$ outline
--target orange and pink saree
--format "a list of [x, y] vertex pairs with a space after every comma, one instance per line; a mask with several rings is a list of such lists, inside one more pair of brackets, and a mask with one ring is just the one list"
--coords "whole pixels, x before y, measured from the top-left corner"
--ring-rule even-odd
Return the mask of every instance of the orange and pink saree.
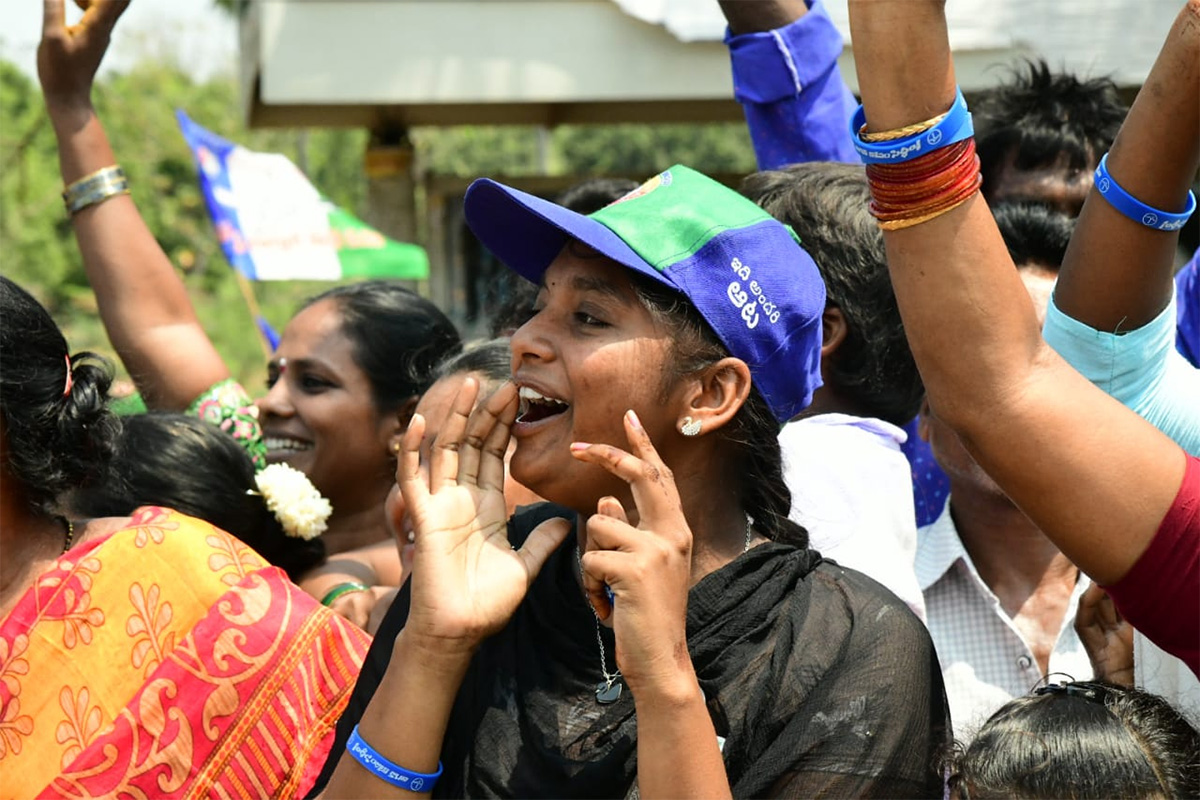
[[258, 798], [302, 796], [313, 783], [332, 741], [332, 730], [347, 701], [369, 642], [364, 632], [317, 604], [242, 542], [209, 524], [162, 508], [142, 508], [125, 529], [70, 550], [43, 574], [0, 625], [0, 797]]

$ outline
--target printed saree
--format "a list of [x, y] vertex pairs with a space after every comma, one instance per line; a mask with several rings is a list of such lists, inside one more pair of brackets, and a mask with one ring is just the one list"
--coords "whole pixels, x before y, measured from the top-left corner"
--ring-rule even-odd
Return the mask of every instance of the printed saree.
[[313, 782], [331, 744], [333, 728], [348, 699], [369, 641], [363, 632], [314, 602], [247, 546], [212, 525], [164, 508], [139, 508], [129, 526], [99, 540], [86, 542], [58, 559], [0, 623], [0, 797], [254, 798], [302, 796]]

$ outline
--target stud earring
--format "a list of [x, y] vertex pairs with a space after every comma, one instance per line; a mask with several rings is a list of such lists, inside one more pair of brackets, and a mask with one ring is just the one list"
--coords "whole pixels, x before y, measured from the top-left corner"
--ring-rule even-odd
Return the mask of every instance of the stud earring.
[[694, 419], [690, 416], [685, 416], [681, 423], [680, 431], [685, 436], [692, 437], [696, 436], [701, 432], [702, 426], [702, 422], [698, 420]]
[[390, 444], [390, 449], [393, 454], [399, 454], [401, 447], [401, 443], [398, 441], [392, 441]]

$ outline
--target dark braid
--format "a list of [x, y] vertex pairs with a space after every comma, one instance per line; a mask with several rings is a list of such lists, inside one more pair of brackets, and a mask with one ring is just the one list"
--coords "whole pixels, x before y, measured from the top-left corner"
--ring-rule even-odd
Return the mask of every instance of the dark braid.
[[[744, 510], [752, 517], [754, 529], [768, 539], [798, 547], [808, 547], [808, 533], [804, 527], [789, 519], [791, 496], [784, 480], [782, 454], [778, 441], [779, 425], [759, 391], [752, 386], [747, 400], [730, 423], [718, 433], [731, 451], [736, 473], [741, 478], [736, 492]], [[633, 283], [640, 300], [656, 320], [670, 331], [673, 342], [675, 372], [664, 376], [664, 391], [678, 379], [701, 370], [731, 354], [693, 305], [682, 296], [634, 274]]]

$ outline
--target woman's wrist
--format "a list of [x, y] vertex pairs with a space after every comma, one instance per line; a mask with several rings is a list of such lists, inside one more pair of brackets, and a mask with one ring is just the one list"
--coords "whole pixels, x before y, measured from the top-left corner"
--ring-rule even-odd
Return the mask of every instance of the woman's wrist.
[[66, 96], [57, 97], [45, 96], [44, 102], [51, 122], [57, 133], [72, 132], [84, 127], [88, 121], [95, 116], [95, 109], [90, 97]]
[[413, 626], [410, 622], [397, 636], [393, 646], [393, 660], [400, 658], [409, 664], [418, 664], [432, 672], [452, 674], [460, 669], [464, 674], [468, 664], [483, 642], [481, 638], [465, 636], [441, 636], [420, 630], [420, 626]]
[[698, 700], [703, 703], [703, 695], [689, 657], [686, 663], [669, 670], [663, 670], [642, 676], [628, 675], [623, 676], [639, 708], [678, 708]]

